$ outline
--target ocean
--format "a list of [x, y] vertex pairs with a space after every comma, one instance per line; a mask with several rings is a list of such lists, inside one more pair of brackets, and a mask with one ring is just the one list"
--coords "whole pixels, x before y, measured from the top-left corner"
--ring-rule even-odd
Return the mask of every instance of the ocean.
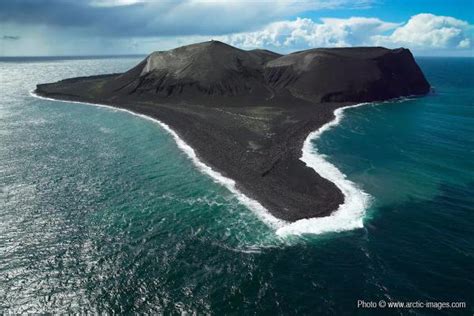
[[[472, 315], [474, 308], [474, 90], [474, 58], [416, 58], [435, 91], [431, 95], [345, 109], [339, 113], [339, 121], [308, 139], [305, 145], [305, 162], [319, 168], [348, 190], [353, 205], [327, 220], [313, 220], [277, 229], [263, 220], [261, 212], [214, 178], [194, 159], [167, 129], [155, 122], [118, 110], [82, 104], [38, 99], [29, 94], [37, 84], [72, 77], [125, 71], [138, 63], [141, 57], [117, 58], [0, 58], [0, 313], [38, 312], [43, 313], [89, 312], [122, 313], [302, 314], [347, 315], [377, 312], [400, 315], [430, 315], [436, 312]], [[465, 302], [466, 308], [431, 307], [399, 308], [379, 306], [380, 302]]]

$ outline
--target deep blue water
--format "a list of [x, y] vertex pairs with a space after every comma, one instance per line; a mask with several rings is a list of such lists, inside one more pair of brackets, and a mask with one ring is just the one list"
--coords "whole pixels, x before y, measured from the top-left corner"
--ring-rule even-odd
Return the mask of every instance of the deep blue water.
[[444, 309], [441, 313], [473, 315], [474, 309], [474, 88], [474, 60], [457, 58], [419, 58], [418, 61], [436, 93], [423, 98], [348, 109], [340, 125], [325, 133], [314, 145], [351, 180], [373, 197], [364, 219], [364, 228], [343, 232], [281, 239], [226, 189], [199, 171], [176, 145], [172, 137], [158, 125], [123, 112], [72, 103], [47, 101], [31, 97], [29, 93], [38, 82], [49, 82], [69, 77], [123, 71], [138, 63], [139, 58], [81, 59], [0, 60], [0, 312], [176, 312], [191, 312], [221, 314], [305, 314], [350, 315], [370, 312], [432, 315], [437, 309], [357, 309], [357, 301], [399, 301], [466, 302], [466, 309]]

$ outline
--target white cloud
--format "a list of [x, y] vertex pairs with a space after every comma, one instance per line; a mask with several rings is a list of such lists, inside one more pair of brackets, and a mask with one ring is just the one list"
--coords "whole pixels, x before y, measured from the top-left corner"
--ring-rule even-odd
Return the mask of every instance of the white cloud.
[[258, 0], [190, 0], [168, 1], [144, 0], [86, 0], [82, 1], [48, 0], [49, 6], [39, 5], [33, 6], [31, 0], [18, 0], [14, 4], [0, 1], [0, 28], [4, 34], [19, 36], [17, 41], [0, 41], [0, 55], [43, 54], [72, 54], [147, 53], [154, 50], [164, 50], [191, 43], [215, 39], [243, 48], [267, 48], [285, 53], [315, 47], [367, 46], [408, 47], [418, 54], [473, 55], [472, 44], [474, 27], [467, 22], [451, 17], [428, 14], [419, 14], [402, 23], [381, 20], [375, 17], [323, 18], [316, 20], [306, 18], [286, 19], [313, 10], [346, 7], [355, 8], [370, 6], [374, 0]]
[[231, 44], [245, 48], [262, 47], [273, 48], [282, 51], [286, 51], [316, 47], [368, 46], [379, 45], [390, 47], [396, 47], [405, 46], [416, 50], [433, 49], [467, 49], [471, 47], [471, 41], [468, 34], [468, 30], [471, 26], [466, 22], [452, 17], [438, 16], [431, 14], [419, 14], [414, 16], [406, 23], [394, 23], [381, 20], [377, 18], [357, 17], [351, 17], [346, 19], [334, 18], [323, 18], [318, 22], [305, 18], [301, 18], [271, 23], [257, 31], [233, 34], [220, 38]]
[[326, 9], [349, 8], [356, 8], [369, 5], [373, 0], [261, 0], [257, 1], [243, 0], [183, 0], [175, 2], [170, 2], [165, 5], [161, 2], [149, 2], [144, 5], [145, 12], [154, 12], [147, 21], [147, 26], [157, 30], [164, 29], [180, 30], [176, 33], [186, 30], [189, 35], [231, 34], [244, 31], [248, 32], [262, 27], [273, 21], [277, 21], [289, 16], [295, 16], [303, 12]]
[[342, 8], [346, 9], [363, 8], [369, 6], [374, 0], [228, 0], [132, 0], [44, 0], [40, 1], [26, 0], [4, 1], [0, 0], [0, 28], [6, 23], [13, 23], [19, 25], [29, 25], [33, 28], [39, 25], [46, 25], [70, 32], [74, 35], [83, 35], [88, 36], [92, 34], [105, 37], [120, 37], [124, 38], [141, 37], [211, 35], [219, 35], [253, 31], [273, 22], [310, 11], [324, 9], [328, 10]]
[[325, 18], [321, 19], [321, 23], [317, 23], [310, 19], [306, 18], [298, 18], [292, 21], [282, 21], [269, 24], [261, 30], [253, 32], [235, 34], [225, 37], [229, 43], [243, 47], [260, 47], [264, 46], [268, 47], [287, 48], [328, 47], [336, 47], [362, 45], [371, 45], [371, 36], [382, 33], [396, 28], [399, 24], [395, 23], [385, 22], [377, 18], [352, 17], [347, 19]]
[[468, 38], [463, 39], [461, 42], [460, 41], [457, 47], [460, 48], [470, 48], [470, 39]]
[[465, 49], [470, 47], [470, 39], [468, 38], [467, 31], [470, 25], [466, 22], [452, 17], [444, 16], [438, 16], [431, 14], [423, 13], [411, 17], [409, 21], [404, 25], [399, 27], [390, 35], [377, 35], [373, 37], [374, 44], [393, 46], [401, 45], [413, 48], [427, 49], [430, 48], [440, 49], [445, 48], [463, 48]]

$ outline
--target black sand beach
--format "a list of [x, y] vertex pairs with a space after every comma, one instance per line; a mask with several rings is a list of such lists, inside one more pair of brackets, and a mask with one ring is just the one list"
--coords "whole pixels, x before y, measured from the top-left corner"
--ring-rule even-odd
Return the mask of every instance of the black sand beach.
[[288, 221], [294, 221], [304, 218], [328, 216], [344, 201], [344, 196], [334, 184], [321, 177], [300, 160], [302, 145], [307, 135], [333, 119], [333, 111], [339, 107], [363, 102], [380, 101], [403, 96], [427, 94], [430, 87], [410, 52], [406, 49], [356, 48], [314, 49], [282, 56], [265, 50], [245, 51], [214, 41], [181, 47], [167, 52], [155, 52], [127, 73], [68, 79], [55, 83], [37, 85], [37, 95], [58, 99], [104, 104], [126, 109], [155, 118], [167, 124], [196, 151], [200, 159], [236, 182], [242, 192], [258, 201], [276, 217]]

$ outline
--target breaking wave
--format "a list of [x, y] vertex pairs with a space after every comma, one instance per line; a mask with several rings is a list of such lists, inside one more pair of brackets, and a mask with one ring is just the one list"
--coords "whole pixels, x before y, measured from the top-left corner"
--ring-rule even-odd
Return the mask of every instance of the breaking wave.
[[326, 217], [303, 219], [290, 223], [276, 218], [263, 206], [257, 201], [245, 195], [237, 189], [235, 181], [224, 176], [199, 160], [194, 150], [183, 140], [166, 124], [154, 118], [128, 110], [107, 105], [85, 102], [61, 100], [41, 96], [31, 91], [31, 95], [38, 98], [53, 101], [85, 104], [125, 112], [154, 122], [158, 124], [173, 137], [178, 146], [192, 161], [200, 171], [208, 175], [216, 182], [222, 185], [235, 194], [239, 202], [251, 209], [260, 219], [275, 230], [278, 236], [283, 237], [291, 235], [316, 234], [345, 231], [363, 227], [363, 218], [371, 197], [352, 182], [335, 166], [329, 162], [313, 147], [312, 142], [317, 139], [326, 131], [340, 123], [345, 109], [362, 106], [370, 103], [363, 103], [339, 108], [334, 111], [335, 118], [307, 136], [303, 146], [301, 160], [323, 177], [332, 182], [341, 190], [344, 196], [344, 201], [334, 213]]
[[209, 175], [214, 181], [224, 186], [236, 196], [239, 202], [251, 209], [261, 220], [271, 227], [278, 230], [288, 224], [288, 223], [275, 217], [263, 206], [257, 201], [248, 197], [237, 189], [235, 181], [222, 175], [221, 173], [213, 169], [199, 160], [193, 148], [188, 145], [185, 141], [180, 138], [178, 134], [174, 131], [166, 124], [154, 118], [128, 110], [112, 106], [94, 103], [76, 101], [60, 100], [41, 96], [32, 91], [29, 93], [35, 97], [46, 100], [80, 104], [84, 104], [111, 109], [115, 111], [122, 111], [151, 121], [158, 124], [173, 137], [177, 145], [192, 161], [199, 170], [205, 174]]
[[330, 232], [337, 232], [355, 229], [363, 227], [363, 219], [365, 212], [370, 200], [370, 196], [362, 190], [358, 188], [356, 184], [346, 178], [346, 175], [341, 172], [338, 168], [326, 160], [324, 156], [312, 145], [312, 141], [318, 139], [326, 131], [339, 124], [343, 117], [345, 109], [363, 106], [372, 103], [362, 103], [339, 108], [334, 111], [334, 119], [308, 135], [303, 145], [301, 160], [309, 167], [313, 169], [322, 177], [334, 183], [342, 192], [344, 196], [344, 203], [340, 205], [338, 209], [329, 216], [325, 217], [312, 218], [299, 220], [277, 229], [278, 236], [309, 234], [320, 234]]

